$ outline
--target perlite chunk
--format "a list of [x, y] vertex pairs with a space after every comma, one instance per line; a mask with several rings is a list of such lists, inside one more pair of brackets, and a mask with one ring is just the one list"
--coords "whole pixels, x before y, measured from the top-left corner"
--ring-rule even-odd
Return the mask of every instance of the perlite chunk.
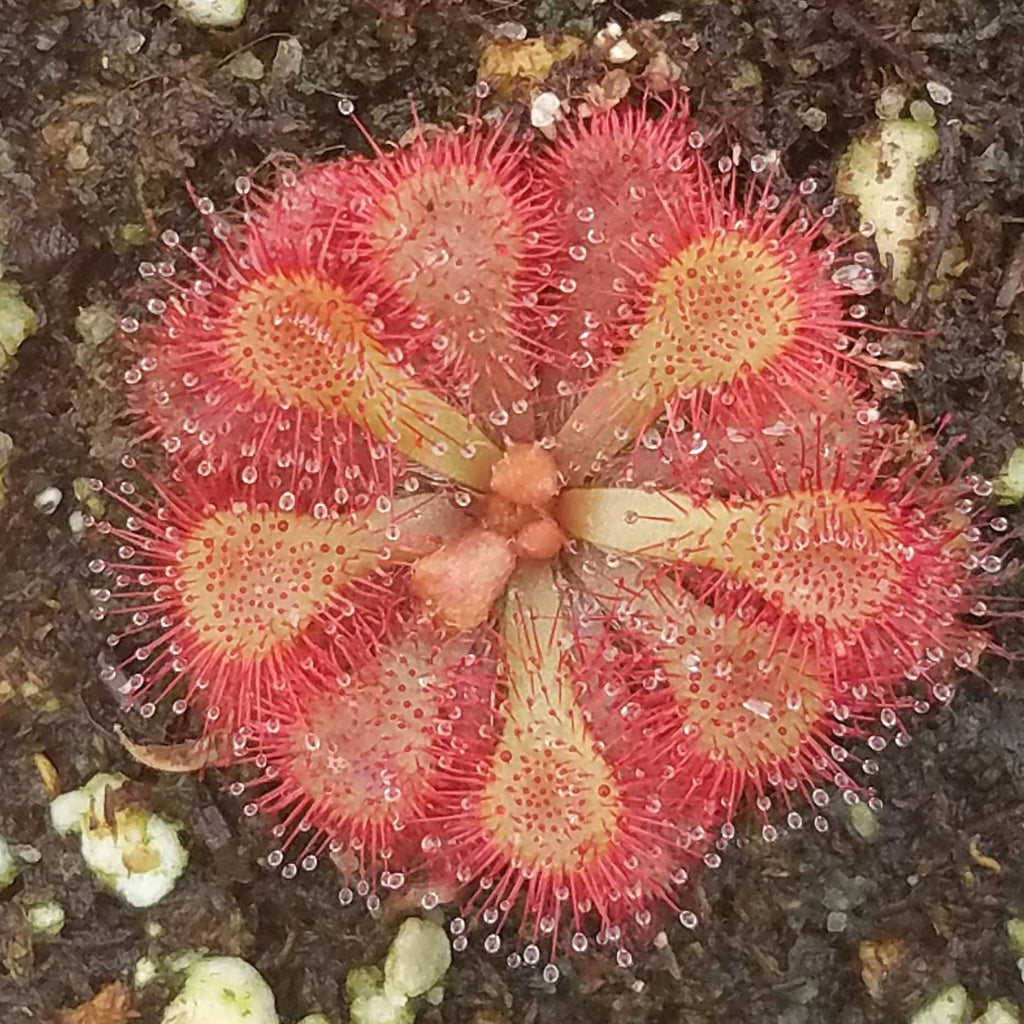
[[984, 1013], [973, 1022], [973, 1024], [1020, 1024], [1020, 1014], [1015, 1005], [1008, 998], [988, 1002]]
[[922, 232], [924, 216], [916, 191], [917, 175], [922, 164], [938, 151], [938, 135], [932, 127], [912, 120], [902, 119], [877, 122], [863, 137], [853, 141], [840, 159], [837, 176], [837, 187], [840, 194], [855, 204], [863, 223], [872, 225], [875, 242], [883, 265], [889, 266], [896, 296], [901, 302], [909, 299], [914, 288], [913, 268], [916, 242]]
[[384, 970], [384, 988], [387, 993], [409, 999], [425, 994], [437, 985], [444, 977], [451, 964], [451, 950], [448, 938], [443, 928], [434, 922], [413, 917], [403, 922], [386, 958]]
[[174, 5], [182, 17], [193, 24], [204, 28], [234, 28], [241, 24], [246, 12], [246, 0], [174, 0]]
[[121, 788], [127, 781], [125, 776], [102, 774], [96, 775], [80, 789], [55, 797], [50, 806], [51, 822], [60, 834], [77, 833], [81, 835], [81, 852], [89, 868], [101, 883], [133, 907], [142, 908], [155, 904], [171, 891], [187, 865], [188, 855], [179, 838], [177, 826], [137, 805], [118, 807], [108, 821], [107, 793]]
[[256, 969], [244, 960], [234, 957], [207, 957], [197, 961], [188, 969], [183, 989], [164, 1011], [161, 1024], [279, 1024], [273, 992]]
[[1001, 504], [1010, 504], [1020, 502], [1024, 496], [1024, 445], [1014, 450], [1009, 459], [994, 482], [995, 493]]
[[910, 1020], [910, 1024], [964, 1024], [967, 1018], [968, 1008], [968, 995], [963, 986], [955, 985], [946, 989], [915, 1013]]
[[404, 996], [387, 994], [384, 988], [384, 974], [379, 968], [371, 966], [351, 970], [346, 979], [346, 987], [350, 1003], [350, 1013], [352, 1024], [414, 1024], [415, 1010]]
[[17, 876], [19, 868], [13, 853], [9, 845], [4, 838], [0, 835], [0, 892], [11, 884]]
[[62, 905], [54, 900], [31, 905], [26, 911], [26, 919], [32, 932], [41, 937], [53, 937], [59, 934], [63, 928], [66, 920], [66, 914]]
[[448, 938], [443, 928], [434, 922], [417, 918], [408, 918], [402, 925], [388, 952], [383, 972], [377, 967], [358, 968], [350, 972], [346, 980], [353, 1024], [413, 1024], [415, 1009], [411, 1001], [419, 996], [434, 997], [451, 963], [451, 950]]
[[39, 319], [36, 313], [21, 297], [20, 289], [12, 283], [0, 281], [0, 374], [6, 364], [14, 355], [23, 341], [35, 333], [39, 326]]

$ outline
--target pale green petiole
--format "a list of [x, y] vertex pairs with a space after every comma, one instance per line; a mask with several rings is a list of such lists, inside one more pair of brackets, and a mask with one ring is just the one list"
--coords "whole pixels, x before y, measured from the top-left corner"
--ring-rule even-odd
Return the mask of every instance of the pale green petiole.
[[918, 553], [903, 541], [901, 529], [886, 506], [874, 500], [823, 489], [737, 502], [721, 499], [696, 500], [680, 492], [615, 488], [571, 489], [561, 494], [555, 516], [566, 534], [606, 549], [665, 562], [680, 561], [725, 572], [759, 590], [772, 603], [803, 620], [845, 629], [859, 628], [899, 596], [908, 566]]

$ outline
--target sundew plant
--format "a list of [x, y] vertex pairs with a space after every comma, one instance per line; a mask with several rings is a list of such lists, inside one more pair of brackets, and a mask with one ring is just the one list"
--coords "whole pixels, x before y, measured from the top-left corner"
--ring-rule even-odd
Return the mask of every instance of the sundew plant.
[[880, 406], [892, 372], [878, 367], [864, 300], [877, 279], [810, 180], [782, 189], [773, 155], [710, 155], [683, 102], [612, 109], [568, 124], [551, 144], [481, 123], [418, 135], [408, 146], [283, 170], [269, 187], [238, 179], [239, 209], [225, 214], [198, 198], [210, 242], [190, 248], [168, 229], [163, 260], [140, 267], [155, 285], [145, 320], [121, 322], [136, 361], [126, 375], [140, 420], [145, 482], [119, 485], [125, 516], [109, 524], [96, 593], [128, 694], [142, 715], [194, 712], [221, 761], [243, 765], [231, 787], [248, 815], [266, 814], [276, 843], [268, 863], [288, 878], [330, 856], [345, 874], [342, 903], [419, 883], [426, 908], [454, 899], [456, 949], [476, 930], [487, 950], [557, 977], [555, 954], [605, 944], [621, 963], [667, 913], [695, 926], [686, 883], [696, 869], [717, 863], [744, 822], [772, 841], [781, 828], [825, 828], [829, 800], [871, 800], [877, 752], [906, 740], [913, 715], [950, 698], [957, 670], [971, 668], [988, 644], [986, 601], [1007, 522], [983, 513], [988, 483], [950, 466], [950, 447]]

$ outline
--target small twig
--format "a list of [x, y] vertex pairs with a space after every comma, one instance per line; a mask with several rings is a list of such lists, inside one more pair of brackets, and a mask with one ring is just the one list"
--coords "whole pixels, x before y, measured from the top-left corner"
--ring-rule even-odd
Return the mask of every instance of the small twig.
[[231, 59], [263, 42], [273, 39], [278, 39], [289, 38], [289, 33], [281, 32], [271, 32], [251, 40], [241, 45], [224, 56], [221, 60], [217, 62], [217, 69], [225, 66]]
[[879, 359], [866, 356], [861, 356], [859, 361], [880, 369], [893, 371], [902, 374], [908, 374], [915, 373], [921, 369], [923, 364], [919, 362], [909, 362], [904, 360], [894, 359]]
[[202, 737], [172, 744], [139, 744], [129, 739], [120, 725], [114, 725], [114, 732], [121, 744], [133, 759], [146, 766], [162, 772], [181, 773], [197, 771], [212, 767], [225, 767], [233, 762], [231, 739], [223, 733], [215, 733]]
[[1010, 308], [1017, 296], [1024, 288], [1024, 232], [1018, 239], [1010, 260], [1003, 273], [1001, 284], [994, 303], [998, 309], [1005, 310]]
[[841, 33], [859, 40], [870, 47], [886, 54], [897, 64], [907, 67], [918, 77], [926, 77], [928, 68], [917, 55], [891, 42], [874, 28], [866, 24], [853, 14], [848, 6], [843, 5], [833, 11], [832, 18], [836, 29]]
[[912, 322], [927, 298], [927, 291], [936, 280], [938, 270], [952, 231], [955, 209], [955, 201], [952, 186], [945, 186], [940, 198], [938, 220], [929, 246], [927, 259], [923, 266], [920, 278], [910, 309], [910, 318]]
[[926, 300], [928, 290], [937, 277], [942, 258], [952, 233], [955, 214], [955, 201], [954, 188], [957, 141], [947, 125], [940, 124], [937, 129], [940, 146], [940, 162], [937, 177], [942, 186], [937, 223], [931, 239], [927, 255], [910, 309], [910, 318], [912, 322]]

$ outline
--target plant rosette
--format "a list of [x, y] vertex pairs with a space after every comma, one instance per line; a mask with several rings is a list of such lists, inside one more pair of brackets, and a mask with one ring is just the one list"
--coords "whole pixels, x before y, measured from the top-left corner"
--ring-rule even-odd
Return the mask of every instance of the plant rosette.
[[835, 209], [807, 180], [783, 195], [777, 157], [733, 151], [713, 160], [681, 100], [661, 109], [619, 107], [570, 126], [550, 145], [517, 140], [506, 125], [420, 133], [406, 146], [281, 172], [271, 188], [240, 178], [241, 211], [228, 215], [197, 199], [211, 242], [191, 247], [165, 231], [166, 260], [141, 265], [142, 276], [171, 282], [148, 303], [154, 319], [121, 321], [137, 360], [126, 376], [148, 436], [162, 445], [166, 463], [147, 462], [147, 484], [121, 483], [124, 523], [100, 524], [119, 552], [92, 565], [111, 581], [97, 590], [97, 617], [110, 620], [125, 693], [145, 715], [193, 710], [253, 773], [232, 785], [246, 812], [274, 818], [270, 865], [289, 878], [329, 856], [346, 875], [342, 903], [417, 882], [426, 908], [454, 899], [462, 913], [449, 924], [456, 952], [476, 924], [487, 950], [557, 977], [556, 951], [608, 945], [623, 966], [664, 907], [694, 927], [687, 884], [694, 867], [717, 864], [748, 805], [769, 841], [784, 827], [826, 827], [829, 795], [872, 800], [877, 751], [906, 741], [912, 715], [950, 698], [956, 669], [971, 668], [990, 641], [984, 627], [1007, 521], [984, 514], [987, 481], [938, 471], [950, 449], [882, 413], [865, 298], [876, 278], [831, 220]]

